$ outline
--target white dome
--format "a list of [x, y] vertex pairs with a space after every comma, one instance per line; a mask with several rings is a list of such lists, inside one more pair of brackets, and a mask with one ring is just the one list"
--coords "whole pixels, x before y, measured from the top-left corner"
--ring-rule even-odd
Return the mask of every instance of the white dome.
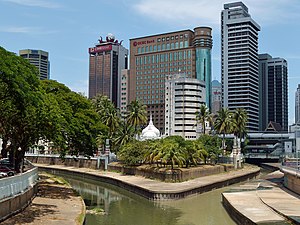
[[142, 130], [142, 132], [141, 139], [143, 140], [152, 139], [156, 139], [160, 138], [160, 131], [153, 125], [152, 116], [153, 115], [150, 115], [150, 119], [149, 124], [147, 127]]

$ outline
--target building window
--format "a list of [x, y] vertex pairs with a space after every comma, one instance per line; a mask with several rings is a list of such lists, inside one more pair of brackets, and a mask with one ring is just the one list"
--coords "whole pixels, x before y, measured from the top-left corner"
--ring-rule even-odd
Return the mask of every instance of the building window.
[[158, 37], [157, 42], [160, 42], [162, 40], [159, 38]]

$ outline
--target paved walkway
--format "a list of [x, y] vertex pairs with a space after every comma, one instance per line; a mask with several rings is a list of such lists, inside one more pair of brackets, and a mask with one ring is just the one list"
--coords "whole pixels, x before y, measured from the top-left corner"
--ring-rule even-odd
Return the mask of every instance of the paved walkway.
[[228, 201], [231, 206], [238, 211], [244, 216], [256, 224], [258, 223], [262, 224], [264, 223], [273, 224], [291, 224], [286, 222], [285, 218], [287, 218], [295, 224], [300, 224], [300, 196], [293, 193], [284, 188], [281, 184], [281, 178], [283, 177], [283, 173], [277, 171], [268, 175], [263, 179], [248, 183], [232, 189], [230, 193], [223, 193], [224, 198]]
[[38, 191], [37, 195], [29, 206], [25, 210], [10, 218], [2, 222], [1, 225], [67, 225], [74, 224], [78, 225], [83, 223], [80, 222], [80, 215], [85, 212], [85, 207], [82, 198], [76, 195], [72, 188], [61, 182], [57, 180], [46, 175], [42, 175], [38, 185]]
[[188, 191], [194, 189], [211, 185], [220, 182], [225, 181], [229, 179], [241, 177], [251, 173], [258, 172], [260, 169], [256, 166], [247, 166], [243, 169], [226, 172], [219, 174], [202, 177], [183, 182], [173, 183], [167, 183], [156, 180], [146, 179], [144, 177], [128, 175], [124, 175], [120, 173], [110, 172], [106, 171], [102, 171], [85, 168], [70, 167], [66, 167], [61, 165], [55, 165], [35, 164], [36, 166], [46, 168], [60, 169], [72, 171], [76, 171], [95, 175], [103, 177], [112, 178], [149, 191], [155, 193], [178, 193]]

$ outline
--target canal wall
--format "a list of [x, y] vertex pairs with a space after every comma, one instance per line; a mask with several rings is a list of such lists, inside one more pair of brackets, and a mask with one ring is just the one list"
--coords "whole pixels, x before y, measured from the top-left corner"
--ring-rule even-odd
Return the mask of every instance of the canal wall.
[[[132, 176], [135, 180], [135, 183], [128, 180], [130, 179], [125, 180], [124, 175], [117, 174], [113, 175], [102, 174], [89, 172], [83, 172], [69, 168], [61, 168], [48, 166], [38, 165], [39, 169], [55, 174], [59, 176], [64, 174], [71, 175], [94, 180], [111, 184], [119, 187], [139, 195], [153, 201], [168, 200], [181, 199], [193, 195], [202, 193], [243, 181], [251, 179], [255, 177], [259, 174], [260, 170], [259, 168], [247, 171], [243, 171], [243, 173], [238, 173], [230, 174], [224, 173], [217, 179], [215, 178], [206, 182], [197, 182], [196, 179], [191, 181], [191, 185], [187, 185], [187, 183], [165, 183], [156, 181], [158, 188], [152, 188], [148, 185], [143, 185], [143, 180], [148, 180], [144, 178], [136, 178]], [[210, 178], [218, 175], [206, 176]], [[154, 183], [155, 181], [151, 182]]]
[[104, 160], [102, 160], [98, 161], [98, 158], [75, 157], [71, 156], [67, 156], [63, 159], [57, 155], [37, 155], [33, 156], [26, 156], [26, 159], [33, 163], [41, 164], [58, 165], [70, 166], [74, 167], [83, 168], [100, 169], [104, 170]]
[[11, 216], [16, 214], [21, 211], [29, 205], [35, 196], [37, 192], [37, 167], [22, 174], [16, 175], [12, 177], [2, 178], [0, 181], [0, 223], [6, 219]]
[[117, 162], [113, 162], [108, 165], [108, 171], [118, 172], [123, 174], [130, 175], [140, 176], [151, 179], [156, 179], [165, 182], [181, 182], [197, 178], [230, 171], [234, 170], [234, 166], [229, 164], [217, 165], [202, 165], [201, 167], [179, 168], [172, 170], [163, 167], [159, 167], [149, 165], [135, 166], [126, 166]]
[[300, 172], [299, 170], [287, 167], [282, 167], [281, 170], [284, 174], [284, 186], [294, 192], [300, 195]]

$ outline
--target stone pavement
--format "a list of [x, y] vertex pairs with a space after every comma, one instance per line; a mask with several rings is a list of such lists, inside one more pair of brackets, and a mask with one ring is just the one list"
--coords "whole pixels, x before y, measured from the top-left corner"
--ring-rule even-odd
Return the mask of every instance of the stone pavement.
[[10, 218], [2, 222], [1, 225], [64, 225], [68, 225], [72, 224], [81, 225], [83, 221], [85, 213], [85, 206], [83, 201], [81, 197], [76, 195], [71, 187], [57, 180], [46, 175], [42, 175], [39, 182], [38, 187], [38, 191], [37, 195], [29, 206], [25, 210]]
[[[281, 184], [281, 179], [283, 176], [283, 172], [275, 171], [262, 179], [247, 183], [238, 187], [236, 187], [227, 193], [223, 193], [223, 201], [229, 203], [229, 208], [231, 207], [236, 210], [231, 210], [226, 207], [228, 211], [232, 212], [237, 211], [246, 219], [253, 222], [253, 224], [291, 224], [284, 219], [286, 218], [294, 224], [300, 224], [300, 196], [297, 195], [284, 188]], [[241, 223], [242, 219], [241, 219], [239, 224], [245, 224], [245, 220]]]

